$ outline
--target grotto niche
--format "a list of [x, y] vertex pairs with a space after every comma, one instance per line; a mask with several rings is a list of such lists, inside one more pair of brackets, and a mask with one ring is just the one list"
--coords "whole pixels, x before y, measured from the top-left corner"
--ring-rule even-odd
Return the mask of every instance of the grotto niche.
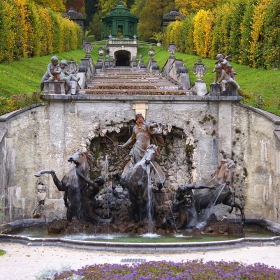
[[[96, 128], [88, 144], [87, 151], [78, 152], [68, 159], [72, 164], [72, 169], [60, 182], [53, 170], [40, 170], [36, 176], [46, 173], [52, 175], [55, 184], [59, 191], [65, 191], [64, 199], [67, 210], [67, 220], [54, 220], [49, 226], [49, 233], [74, 233], [78, 232], [91, 233], [114, 233], [143, 234], [147, 233], [168, 234], [184, 231], [200, 232], [211, 223], [212, 230], [219, 221], [212, 215], [208, 221], [210, 214], [209, 210], [215, 205], [220, 203], [230, 206], [230, 212], [235, 208], [240, 210], [243, 224], [245, 219], [242, 207], [235, 202], [234, 191], [232, 184], [232, 178], [235, 171], [235, 163], [229, 159], [224, 159], [213, 174], [211, 179], [206, 185], [197, 185], [192, 183], [193, 158], [196, 140], [192, 143], [182, 129], [175, 126], [146, 122], [142, 116], [136, 119], [136, 123], [132, 120], [126, 123], [121, 127], [115, 127], [114, 123], [110, 122], [110, 129]], [[241, 225], [229, 230], [229, 224], [223, 224], [215, 227], [218, 233], [221, 227], [226, 231], [237, 232], [241, 233], [243, 229]], [[140, 152], [137, 162], [132, 162], [132, 157], [137, 141], [140, 142]], [[152, 139], [152, 134], [158, 135], [157, 146]]]

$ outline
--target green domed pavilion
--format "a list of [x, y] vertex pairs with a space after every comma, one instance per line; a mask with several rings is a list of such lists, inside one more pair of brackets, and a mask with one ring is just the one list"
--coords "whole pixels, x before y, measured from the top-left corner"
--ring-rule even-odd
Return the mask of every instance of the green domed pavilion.
[[138, 18], [129, 12], [131, 11], [123, 5], [122, 1], [119, 1], [116, 7], [111, 10], [102, 20], [104, 27], [104, 40], [108, 39], [110, 35], [114, 38], [124, 38], [133, 39], [136, 34], [137, 36], [137, 28]]

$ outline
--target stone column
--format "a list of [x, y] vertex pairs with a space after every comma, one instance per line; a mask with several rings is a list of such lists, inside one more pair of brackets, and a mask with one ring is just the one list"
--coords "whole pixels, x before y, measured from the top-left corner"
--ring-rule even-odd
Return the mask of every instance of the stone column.
[[218, 123], [218, 148], [219, 152], [223, 152], [226, 156], [227, 157], [231, 158], [232, 154], [232, 103], [230, 102], [220, 101], [219, 103], [218, 114], [219, 118]]
[[116, 20], [113, 20], [112, 23], [112, 34], [113, 38], [117, 38], [117, 29]]
[[126, 20], [124, 21], [123, 36], [125, 38], [129, 38], [129, 25], [128, 20]]

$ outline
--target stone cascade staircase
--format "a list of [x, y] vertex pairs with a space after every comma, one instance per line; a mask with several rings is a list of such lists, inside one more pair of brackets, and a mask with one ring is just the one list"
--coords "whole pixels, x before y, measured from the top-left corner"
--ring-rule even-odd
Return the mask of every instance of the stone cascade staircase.
[[182, 90], [175, 84], [168, 80], [159, 73], [150, 73], [142, 71], [132, 71], [131, 68], [112, 68], [107, 70], [104, 72], [96, 73], [92, 80], [87, 84], [87, 89], [84, 90], [86, 94], [111, 94], [140, 95], [193, 95], [193, 92], [189, 90]]

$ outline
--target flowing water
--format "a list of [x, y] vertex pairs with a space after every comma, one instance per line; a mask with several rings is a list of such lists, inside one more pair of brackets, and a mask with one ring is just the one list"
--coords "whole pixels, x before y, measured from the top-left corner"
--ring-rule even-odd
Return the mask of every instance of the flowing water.
[[201, 220], [197, 223], [196, 227], [200, 229], [201, 228], [203, 228], [206, 224], [206, 222], [213, 211], [213, 207], [215, 206], [218, 199], [224, 189], [226, 185], [226, 183], [224, 183], [222, 187], [218, 193], [216, 197], [205, 210], [204, 214], [203, 215], [200, 219]]
[[152, 233], [153, 231], [153, 227], [152, 210], [152, 196], [151, 191], [152, 193], [151, 183], [150, 168], [150, 164], [147, 164], [147, 169], [148, 183], [147, 188], [148, 196], [147, 211], [149, 224], [148, 229], [149, 233]]
[[192, 233], [184, 232], [174, 234], [170, 235], [162, 235], [151, 233], [144, 234], [140, 235], [134, 235], [115, 233], [109, 234], [105, 233], [95, 234], [75, 234], [69, 235], [61, 234], [49, 235], [47, 231], [47, 227], [33, 227], [25, 229], [12, 234], [19, 235], [34, 238], [49, 238], [47, 239], [56, 238], [60, 238], [66, 240], [92, 241], [105, 242], [112, 242], [135, 243], [170, 243], [193, 242], [199, 242], [222, 241], [235, 240], [242, 237], [253, 238], [266, 238], [275, 236], [277, 235], [269, 231], [258, 225], [246, 225], [244, 235], [232, 236], [214, 236], [210, 234], [206, 234], [194, 235]]

